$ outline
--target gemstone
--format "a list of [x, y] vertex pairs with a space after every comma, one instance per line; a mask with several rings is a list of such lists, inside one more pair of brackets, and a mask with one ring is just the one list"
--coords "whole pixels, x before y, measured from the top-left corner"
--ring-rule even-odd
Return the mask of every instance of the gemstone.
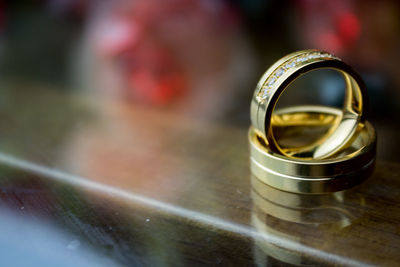
[[276, 78], [277, 77], [271, 77], [268, 83], [268, 86], [273, 86], [274, 82], [275, 84]]
[[291, 68], [295, 66], [295, 62], [293, 61], [288, 63], [285, 65], [286, 70], [287, 69]]
[[278, 77], [282, 76], [284, 74], [285, 70], [282, 68], [281, 68], [277, 70], [276, 75]]
[[264, 100], [268, 98], [269, 94], [269, 91], [265, 89], [263, 90], [259, 93], [258, 97], [260, 100]]

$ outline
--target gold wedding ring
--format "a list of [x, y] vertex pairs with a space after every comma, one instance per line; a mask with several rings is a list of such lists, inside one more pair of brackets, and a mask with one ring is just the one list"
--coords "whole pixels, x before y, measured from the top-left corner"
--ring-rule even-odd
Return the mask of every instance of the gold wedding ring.
[[[376, 150], [376, 134], [372, 125], [367, 121], [364, 123], [358, 123], [356, 132], [351, 144], [345, 149], [333, 157], [322, 159], [317, 159], [309, 160], [290, 157], [277, 153], [271, 149], [269, 142], [252, 127], [250, 129], [248, 135], [250, 147], [250, 166], [252, 174], [265, 183], [280, 190], [297, 193], [313, 194], [317, 194], [341, 191], [358, 184], [368, 177], [374, 167]], [[342, 111], [336, 108], [313, 106], [299, 106], [290, 108], [283, 109], [275, 113], [270, 120], [273, 123], [278, 123], [281, 128], [289, 128], [295, 124], [300, 130], [305, 127], [316, 126], [325, 127], [335, 123], [341, 117]], [[294, 133], [294, 137], [298, 134]]]
[[[319, 265], [327, 260], [311, 252], [307, 255], [296, 244], [307, 244], [308, 234], [322, 236], [333, 229], [343, 229], [362, 216], [362, 212], [356, 214], [349, 210], [348, 202], [362, 206], [366, 200], [357, 193], [357, 189], [347, 190], [359, 184], [369, 177], [375, 166], [377, 137], [374, 127], [367, 121], [366, 114], [367, 95], [364, 83], [355, 71], [332, 54], [315, 50], [305, 50], [288, 55], [277, 62], [263, 75], [256, 89], [251, 104], [251, 117], [252, 125], [248, 132], [250, 155], [252, 214], [252, 225], [263, 236], [278, 237], [265, 240], [256, 238], [254, 254], [260, 265], [271, 259], [296, 265]], [[342, 74], [346, 87], [343, 109], [322, 106], [297, 106], [280, 109], [275, 109], [280, 96], [291, 83], [304, 74], [318, 69], [332, 69]]]
[[[269, 149], [273, 152], [284, 155], [291, 158], [297, 158], [320, 159], [327, 158], [344, 149], [352, 143], [359, 129], [364, 123], [366, 116], [367, 95], [365, 86], [362, 80], [356, 72], [349, 66], [335, 56], [329, 53], [317, 50], [305, 50], [290, 54], [279, 60], [268, 69], [260, 80], [256, 88], [251, 104], [251, 120], [254, 128], [253, 133], [267, 140]], [[287, 87], [294, 81], [301, 76], [309, 72], [321, 69], [330, 69], [338, 71], [343, 76], [346, 87], [346, 92], [344, 104], [339, 119], [335, 120], [328, 132], [320, 140], [301, 149], [284, 148], [278, 143], [271, 124], [271, 118], [278, 100]], [[368, 131], [371, 126], [366, 125]]]

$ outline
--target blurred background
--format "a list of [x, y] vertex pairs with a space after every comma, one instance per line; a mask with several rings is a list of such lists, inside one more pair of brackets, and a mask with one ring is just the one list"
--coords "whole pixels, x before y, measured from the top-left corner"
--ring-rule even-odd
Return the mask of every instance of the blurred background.
[[[295, 1], [189, 0], [177, 0], [159, 1], [155, 0], [115, 1], [65, 0], [50, 0], [46, 1], [0, 1], [0, 61], [1, 93], [0, 108], [4, 116], [17, 116], [21, 112], [26, 125], [31, 120], [27, 117], [31, 110], [21, 111], [28, 102], [36, 101], [33, 108], [47, 106], [50, 113], [57, 113], [57, 103], [51, 97], [58, 99], [81, 94], [90, 95], [104, 109], [108, 101], [124, 103], [123, 105], [144, 108], [142, 112], [157, 110], [163, 113], [173, 113], [191, 120], [199, 120], [246, 129], [249, 124], [249, 104], [254, 87], [262, 73], [275, 61], [290, 52], [303, 49], [316, 48], [329, 51], [337, 55], [356, 69], [367, 82], [370, 101], [370, 120], [378, 127], [379, 139], [379, 158], [391, 161], [399, 161], [400, 143], [396, 141], [399, 128], [400, 70], [397, 66], [400, 56], [400, 5], [398, 1], [319, 1], [299, 0]], [[310, 75], [302, 94], [286, 98], [287, 104], [304, 103], [311, 101], [326, 105], [340, 105], [343, 94], [340, 77], [322, 75]], [[72, 128], [66, 124], [54, 137], [66, 134]], [[4, 131], [0, 136], [11, 130], [3, 123]], [[54, 116], [54, 123], [58, 123], [61, 118]], [[23, 102], [15, 104], [14, 97]], [[10, 137], [16, 134], [9, 132]]]
[[[66, 266], [111, 265], [98, 255], [107, 255], [122, 265], [145, 264], [159, 266], [169, 259], [171, 266], [179, 266], [176, 262], [208, 257], [208, 264], [216, 262], [238, 264], [235, 256], [251, 263], [251, 241], [244, 247], [242, 240], [222, 237], [213, 229], [208, 231], [181, 220], [172, 220], [163, 214], [155, 216], [153, 202], [172, 206], [173, 211], [181, 209], [239, 224], [249, 225], [251, 209], [247, 146], [250, 101], [256, 84], [265, 70], [282, 56], [297, 50], [313, 48], [326, 50], [337, 55], [359, 72], [367, 84], [370, 102], [369, 117], [378, 130], [378, 160], [400, 162], [398, 134], [400, 130], [400, 48], [400, 1], [302, 0], [285, 1], [241, 0], [134, 0], [128, 1], [60, 0], [0, 1], [0, 162], [26, 169], [22, 171], [0, 167], [0, 224], [2, 256], [5, 262], [44, 266], [42, 260], [52, 266], [64, 262]], [[340, 75], [319, 71], [298, 80], [285, 94], [281, 102], [284, 106], [312, 103], [340, 107], [345, 93]], [[107, 194], [118, 192], [130, 196], [124, 208]], [[45, 180], [31, 172], [44, 166], [52, 172]], [[151, 208], [136, 208], [136, 199], [150, 198]], [[99, 182], [94, 193], [82, 190], [87, 184], [81, 180]], [[348, 249], [346, 257], [363, 260], [365, 256]], [[382, 179], [383, 186], [370, 189], [381, 197], [381, 187], [390, 186]], [[9, 156], [39, 165], [26, 165]], [[195, 237], [194, 245], [186, 240]]]

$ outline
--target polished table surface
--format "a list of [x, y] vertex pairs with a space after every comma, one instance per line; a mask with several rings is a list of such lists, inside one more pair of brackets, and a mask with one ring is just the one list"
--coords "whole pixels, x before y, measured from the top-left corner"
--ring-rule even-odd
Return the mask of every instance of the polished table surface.
[[175, 113], [145, 108], [107, 99], [95, 99], [89, 95], [64, 93], [42, 88], [39, 94], [35, 91], [2, 90], [8, 101], [0, 107], [2, 122], [0, 140], [0, 242], [3, 266], [143, 266], [237, 266], [340, 265], [356, 266], [363, 265], [398, 266], [400, 259], [400, 164], [378, 160], [375, 172], [365, 183], [350, 190], [322, 196], [309, 196], [290, 194], [270, 188], [251, 176], [248, 164], [247, 129], [185, 117]]

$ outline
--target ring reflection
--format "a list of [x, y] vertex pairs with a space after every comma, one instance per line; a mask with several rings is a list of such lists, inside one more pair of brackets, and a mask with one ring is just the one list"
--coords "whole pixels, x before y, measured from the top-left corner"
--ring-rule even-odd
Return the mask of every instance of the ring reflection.
[[[330, 237], [345, 231], [355, 221], [361, 218], [365, 204], [365, 200], [363, 196], [354, 192], [353, 190], [342, 191], [328, 194], [314, 195], [298, 194], [282, 191], [274, 188], [262, 182], [255, 176], [251, 174], [251, 195], [253, 206], [252, 211], [251, 222], [254, 227], [259, 233], [280, 237], [323, 250], [330, 246]], [[263, 240], [256, 240], [253, 252], [257, 266], [284, 265], [306, 266], [319, 265], [322, 264], [315, 259], [312, 259], [290, 249], [273, 244]]]

